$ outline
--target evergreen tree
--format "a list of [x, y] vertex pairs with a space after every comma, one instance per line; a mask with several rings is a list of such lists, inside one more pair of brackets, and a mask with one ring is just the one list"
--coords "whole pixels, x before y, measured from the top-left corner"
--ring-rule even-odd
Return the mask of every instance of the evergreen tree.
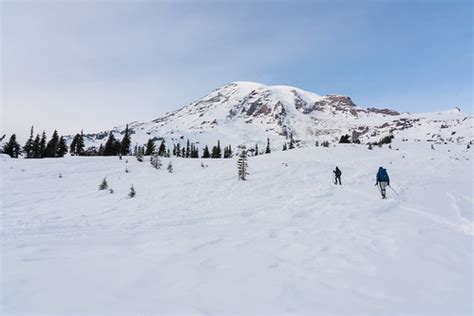
[[368, 148], [370, 150], [374, 149], [373, 148], [371, 143], [369, 143]]
[[58, 148], [59, 146], [59, 137], [57, 131], [58, 130], [54, 130], [53, 134], [51, 138], [48, 142], [45, 148], [43, 156], [46, 157], [56, 157]]
[[247, 175], [249, 174], [248, 171], [248, 166], [247, 151], [245, 146], [241, 145], [240, 147], [239, 145], [240, 151], [239, 157], [237, 163], [238, 175], [238, 179], [241, 180], [246, 180]]
[[132, 198], [135, 197], [136, 193], [136, 192], [133, 185], [132, 185], [130, 189], [130, 191], [128, 195], [131, 199]]
[[12, 158], [18, 158], [18, 157], [20, 153], [20, 145], [17, 143], [15, 134], [12, 134], [8, 142], [8, 143], [5, 144], [3, 148], [3, 152], [8, 155]]
[[286, 151], [287, 149], [287, 145], [285, 142], [283, 145], [282, 151]]
[[[128, 155], [130, 154], [130, 150], [131, 140], [129, 128], [127, 123], [123, 138], [121, 142], [120, 154], [124, 155]], [[147, 148], [148, 150], [148, 147]]]
[[139, 162], [143, 162], [143, 155], [144, 151], [142, 146], [139, 146], [137, 149], [136, 154], [136, 158]]
[[186, 158], [190, 158], [191, 154], [191, 151], [189, 139], [187, 139], [186, 147], [185, 156]]
[[57, 151], [57, 157], [64, 157], [65, 155], [68, 151], [68, 149], [65, 138], [62, 135], [59, 140], [59, 143]]
[[39, 158], [43, 158], [44, 156], [46, 144], [47, 139], [45, 131], [44, 130], [41, 139], [39, 143]]
[[165, 156], [166, 154], [166, 149], [165, 142], [163, 139], [159, 147], [158, 154], [161, 156]]
[[255, 146], [255, 151], [254, 155], [257, 156], [258, 156], [258, 150], [259, 152], [258, 145], [257, 143]]
[[156, 169], [161, 169], [162, 165], [161, 159], [159, 157], [158, 153], [155, 152], [152, 156], [150, 160], [151, 165]]
[[104, 156], [112, 156], [116, 154], [116, 144], [117, 142], [112, 132], [109, 132], [109, 136], [104, 148], [103, 153]]
[[40, 158], [40, 137], [38, 133], [33, 142], [32, 151], [33, 158]]
[[196, 148], [194, 144], [191, 144], [191, 149], [190, 158], [199, 158], [199, 153], [197, 147]]
[[210, 158], [210, 154], [208, 146], [206, 145], [204, 148], [202, 156], [202, 158]]
[[78, 155], [80, 156], [84, 154], [84, 149], [85, 145], [84, 142], [84, 137], [82, 129], [81, 132], [79, 135], [76, 145], [76, 155]]
[[219, 139], [217, 145], [213, 147], [212, 151], [211, 158], [222, 158], [222, 156], [220, 144], [220, 140]]
[[[146, 146], [146, 150], [145, 155], [152, 156], [155, 151], [155, 145], [153, 140], [151, 139], [149, 139]], [[123, 145], [123, 142], [122, 143]]]
[[76, 146], [78, 141], [80, 137], [80, 134], [76, 134], [73, 139], [70, 145], [70, 151], [71, 155], [75, 155], [76, 153]]
[[231, 145], [230, 145], [224, 148], [224, 158], [231, 158], [232, 156], [232, 152]]
[[25, 144], [24, 148], [24, 152], [26, 156], [26, 158], [32, 158], [34, 154], [33, 151], [33, 145], [34, 139], [33, 137], [34, 129], [32, 125], [30, 132], [30, 136]]
[[184, 147], [183, 146], [181, 153], [181, 157], [185, 158], [186, 156], [186, 151]]
[[271, 153], [270, 142], [269, 138], [267, 138], [267, 144], [265, 152], [265, 154], [269, 154]]
[[104, 177], [100, 185], [99, 186], [99, 190], [106, 190], [108, 188], [108, 184], [106, 178]]
[[294, 149], [294, 144], [293, 133], [290, 133], [290, 138], [289, 149]]
[[170, 161], [167, 167], [167, 169], [169, 173], [173, 173], [174, 169], [173, 171], [173, 166], [171, 161]]

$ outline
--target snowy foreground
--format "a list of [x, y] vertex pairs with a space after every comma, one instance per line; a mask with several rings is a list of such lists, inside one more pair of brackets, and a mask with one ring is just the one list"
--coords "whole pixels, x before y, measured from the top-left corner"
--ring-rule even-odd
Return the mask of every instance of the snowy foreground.
[[[445, 315], [473, 313], [473, 155], [462, 146], [440, 145], [433, 152], [428, 144], [410, 142], [369, 150], [365, 146], [339, 145], [334, 148], [317, 148], [299, 149], [251, 158], [249, 164], [251, 173], [248, 181], [237, 181], [235, 160], [173, 159], [175, 173], [166, 172], [167, 158], [163, 170], [154, 170], [147, 160], [141, 164], [133, 157], [123, 158], [87, 157], [35, 160], [1, 158], [1, 307], [0, 314], [93, 314], [97, 315], [186, 313], [207, 314], [272, 314], [281, 313], [336, 314], [406, 314]], [[387, 167], [393, 187], [399, 195], [388, 189], [388, 200], [382, 200], [375, 185], [375, 173], [380, 165]], [[336, 187], [332, 182], [332, 171], [337, 164], [341, 168], [343, 187]], [[99, 191], [98, 186], [105, 176], [114, 193]], [[132, 183], [138, 194], [132, 200], [126, 196]], [[201, 160], [209, 167], [201, 168]], [[124, 173], [127, 165], [131, 173]]]

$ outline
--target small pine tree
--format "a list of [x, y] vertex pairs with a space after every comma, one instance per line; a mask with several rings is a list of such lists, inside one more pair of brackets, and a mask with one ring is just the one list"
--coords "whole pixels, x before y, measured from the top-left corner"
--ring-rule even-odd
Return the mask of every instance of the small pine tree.
[[136, 192], [133, 185], [132, 185], [130, 189], [130, 191], [128, 195], [131, 199], [132, 198], [136, 196]]
[[259, 152], [258, 145], [259, 144], [256, 144], [255, 149], [254, 156], [258, 156], [258, 150]]
[[373, 148], [372, 144], [370, 143], [369, 142], [368, 149], [370, 150], [374, 149]]
[[317, 147], [319, 147], [319, 142], [317, 140], [315, 143], [316, 148]]
[[282, 151], [286, 151], [287, 149], [287, 145], [285, 142], [283, 145]]
[[104, 190], [108, 189], [108, 184], [106, 179], [105, 176], [99, 186], [99, 190]]
[[271, 152], [270, 144], [270, 140], [271, 139], [267, 138], [267, 144], [265, 152], [265, 154], [270, 154]]
[[247, 151], [245, 146], [241, 145], [240, 147], [239, 145], [240, 151], [239, 157], [237, 162], [238, 178], [240, 180], [246, 180], [247, 175], [249, 174], [248, 171], [248, 166]]
[[173, 173], [174, 169], [173, 171], [173, 166], [171, 161], [170, 161], [167, 167], [167, 169], [169, 173]]

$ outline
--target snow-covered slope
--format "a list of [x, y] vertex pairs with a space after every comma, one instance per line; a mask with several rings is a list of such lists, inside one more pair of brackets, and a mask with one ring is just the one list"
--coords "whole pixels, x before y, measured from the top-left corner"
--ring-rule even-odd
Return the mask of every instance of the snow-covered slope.
[[[280, 149], [291, 133], [300, 145], [313, 144], [317, 141], [338, 141], [341, 136], [347, 134], [363, 143], [379, 141], [382, 137], [392, 134], [396, 137], [404, 136], [412, 140], [419, 139], [438, 142], [453, 141], [465, 142], [472, 140], [473, 117], [462, 113], [459, 109], [444, 112], [415, 115], [406, 113], [402, 114], [392, 110], [371, 108], [365, 109], [354, 104], [350, 97], [338, 95], [322, 96], [296, 88], [287, 86], [271, 86], [250, 82], [235, 82], [214, 90], [201, 99], [162, 117], [149, 122], [133, 122], [129, 124], [133, 132], [132, 140], [134, 144], [143, 145], [150, 138], [158, 140], [163, 139], [170, 143], [185, 143], [186, 139], [197, 144], [201, 149], [205, 145], [214, 145], [219, 138], [222, 144], [240, 145], [245, 144], [250, 146], [266, 144], [266, 139], [270, 138], [273, 149]], [[87, 146], [98, 146], [106, 141], [108, 130], [100, 133], [87, 135]], [[126, 126], [122, 125], [111, 129], [119, 140]], [[457, 135], [451, 135], [451, 131], [456, 131]]]
[[[148, 162], [139, 163], [131, 157], [120, 160], [116, 157], [69, 157], [62, 159], [1, 159], [1, 255], [2, 259], [0, 314], [5, 315], [15, 314], [76, 315], [133, 315], [175, 313], [194, 313], [202, 315], [243, 314], [347, 314], [370, 315], [408, 314], [439, 315], [473, 315], [473, 242], [472, 149], [450, 143], [437, 145], [433, 151], [427, 143], [405, 142], [395, 138], [392, 149], [351, 145], [298, 149], [250, 158], [250, 180], [237, 182], [235, 159], [173, 159], [175, 174], [153, 169]], [[374, 184], [376, 170], [381, 165], [387, 167], [393, 187], [399, 195], [389, 190], [387, 200], [382, 200]], [[331, 173], [336, 164], [342, 169], [342, 186], [334, 186]], [[105, 176], [114, 192], [98, 191], [98, 185]], [[138, 194], [132, 200], [126, 196], [132, 183]], [[201, 160], [209, 168], [201, 168]], [[165, 167], [170, 159], [163, 159]]]

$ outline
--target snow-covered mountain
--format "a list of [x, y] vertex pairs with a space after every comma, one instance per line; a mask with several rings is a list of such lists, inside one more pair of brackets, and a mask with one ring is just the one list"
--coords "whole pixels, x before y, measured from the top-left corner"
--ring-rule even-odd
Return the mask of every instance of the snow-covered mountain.
[[[273, 149], [280, 149], [290, 135], [302, 146], [325, 140], [336, 142], [343, 135], [349, 134], [352, 140], [358, 140], [362, 143], [375, 142], [388, 135], [415, 140], [428, 140], [436, 143], [453, 142], [464, 142], [472, 140], [472, 115], [463, 114], [458, 108], [440, 113], [418, 114], [401, 113], [389, 109], [363, 108], [356, 105], [349, 96], [337, 95], [320, 95], [289, 86], [271, 86], [250, 82], [234, 82], [214, 90], [204, 97], [188, 105], [149, 122], [133, 122], [128, 124], [133, 134], [132, 139], [134, 144], [144, 144], [150, 138], [175, 143], [180, 142], [184, 143], [187, 139], [201, 146], [214, 144], [219, 139], [221, 143], [234, 145], [243, 144], [252, 145], [266, 143], [266, 139], [270, 138]], [[100, 133], [87, 135], [87, 146], [98, 146], [106, 141], [109, 130]], [[115, 136], [119, 139], [124, 132], [125, 124], [111, 129]]]

